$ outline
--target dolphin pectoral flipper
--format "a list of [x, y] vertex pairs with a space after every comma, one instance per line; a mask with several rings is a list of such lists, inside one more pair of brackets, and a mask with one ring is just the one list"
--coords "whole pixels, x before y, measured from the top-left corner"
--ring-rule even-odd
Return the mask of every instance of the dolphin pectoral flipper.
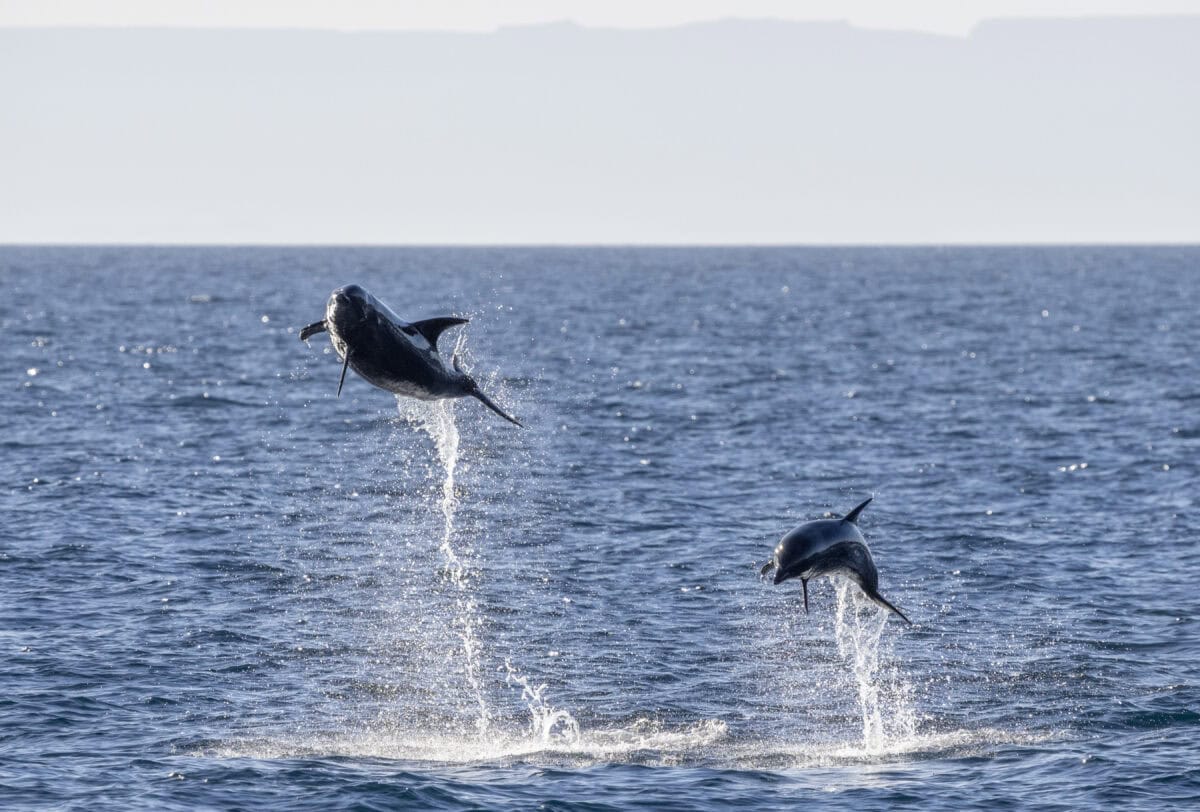
[[869, 591], [864, 589], [864, 594], [873, 601], [901, 617], [909, 626], [913, 625], [911, 620], [900, 610], [883, 597], [878, 591]]
[[339, 397], [343, 387], [347, 369], [350, 354], [347, 349], [345, 356], [337, 393], [337, 397]]
[[325, 320], [321, 320], [321, 321], [311, 324], [305, 327], [300, 331], [299, 336], [300, 340], [305, 341], [314, 334], [326, 331], [327, 328]]
[[448, 328], [458, 325], [468, 323], [469, 319], [456, 317], [436, 317], [410, 323], [410, 327], [428, 340], [432, 348], [436, 351], [438, 338]]

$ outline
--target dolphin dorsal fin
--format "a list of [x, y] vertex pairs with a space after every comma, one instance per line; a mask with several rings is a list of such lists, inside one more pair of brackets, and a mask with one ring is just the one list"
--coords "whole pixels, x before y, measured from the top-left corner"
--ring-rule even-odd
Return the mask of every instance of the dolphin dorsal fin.
[[438, 339], [442, 332], [451, 327], [462, 324], [467, 323], [469, 319], [454, 317], [437, 317], [411, 323], [410, 327], [427, 339], [432, 347], [436, 350]]
[[874, 498], [870, 497], [854, 508], [842, 519], [843, 522], [856, 523], [859, 515]]

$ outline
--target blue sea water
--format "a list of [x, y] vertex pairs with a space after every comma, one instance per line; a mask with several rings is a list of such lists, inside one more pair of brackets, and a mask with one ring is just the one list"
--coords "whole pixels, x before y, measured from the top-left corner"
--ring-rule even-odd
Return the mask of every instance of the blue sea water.
[[[0, 412], [0, 807], [18, 809], [755, 809], [1174, 808], [1200, 803], [1200, 515], [1196, 509], [1200, 442], [1200, 248], [556, 249], [0, 248], [3, 408]], [[324, 335], [302, 344], [298, 328], [320, 318], [330, 289], [355, 280], [410, 319], [464, 313], [472, 323], [447, 335], [491, 395], [527, 425], [513, 427], [474, 402], [402, 403], [351, 374], [337, 399], [338, 361]], [[799, 522], [841, 512], [874, 495], [860, 522], [881, 572], [881, 590], [916, 622], [910, 629], [841, 582], [813, 581], [807, 617], [795, 581], [774, 588], [757, 573], [779, 536]]]

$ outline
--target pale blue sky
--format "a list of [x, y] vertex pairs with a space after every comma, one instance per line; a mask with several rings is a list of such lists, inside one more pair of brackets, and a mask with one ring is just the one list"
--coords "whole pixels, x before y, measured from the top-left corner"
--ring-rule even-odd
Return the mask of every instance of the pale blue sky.
[[1006, 17], [1072, 17], [1106, 15], [1152, 15], [1200, 13], [1196, 0], [645, 0], [343, 0], [90, 0], [0, 0], [0, 25], [105, 25], [128, 26], [294, 27], [367, 30], [378, 29], [408, 29], [491, 30], [497, 27], [569, 20], [583, 25], [622, 27], [667, 26], [726, 18], [765, 18], [800, 21], [845, 20], [856, 25], [965, 35], [979, 20]]
[[[596, 30], [567, 24], [462, 33], [308, 31], [0, 29], [0, 242], [265, 243], [811, 243], [1200, 242], [1200, 163], [1193, 158], [1200, 139], [1200, 16], [1165, 19], [1006, 21], [983, 23], [966, 36], [891, 32], [832, 23], [730, 22], [632, 30]], [[84, 24], [83, 5], [59, 2], [54, 22]], [[478, 2], [470, 25], [486, 30], [495, 22]], [[25, 4], [6, 0], [0, 19], [10, 23]], [[623, 22], [634, 27], [663, 23], [631, 14]], [[300, 3], [312, 16], [331, 4]], [[926, 10], [966, 4], [926, 3]], [[225, 24], [252, 25], [231, 14]]]

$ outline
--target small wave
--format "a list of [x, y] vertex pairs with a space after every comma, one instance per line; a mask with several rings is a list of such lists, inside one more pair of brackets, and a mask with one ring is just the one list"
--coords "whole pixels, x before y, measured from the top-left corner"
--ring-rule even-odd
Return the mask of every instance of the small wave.
[[165, 405], [175, 408], [221, 408], [230, 406], [256, 408], [261, 404], [214, 396], [206, 393], [201, 395], [191, 395], [175, 397], [169, 400]]

